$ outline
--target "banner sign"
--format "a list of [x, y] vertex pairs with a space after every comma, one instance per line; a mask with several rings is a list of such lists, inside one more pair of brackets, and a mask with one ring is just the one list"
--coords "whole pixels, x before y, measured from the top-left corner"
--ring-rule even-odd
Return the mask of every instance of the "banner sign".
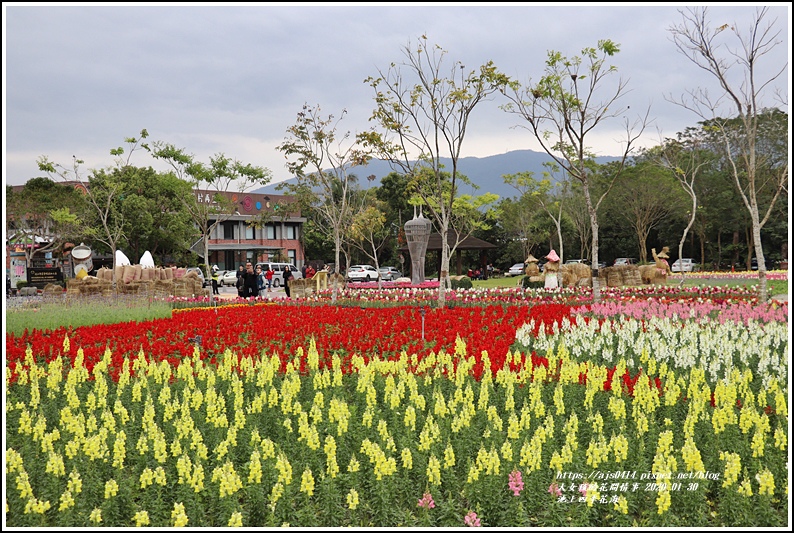
[[27, 276], [28, 286], [35, 286], [38, 288], [43, 288], [49, 283], [54, 283], [63, 282], [63, 271], [59, 268], [41, 268], [31, 267], [27, 269]]

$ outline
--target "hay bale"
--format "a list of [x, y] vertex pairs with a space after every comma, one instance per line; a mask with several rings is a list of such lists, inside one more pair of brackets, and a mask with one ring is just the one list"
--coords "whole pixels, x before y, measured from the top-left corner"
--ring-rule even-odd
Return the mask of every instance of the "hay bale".
[[63, 293], [63, 287], [56, 284], [48, 283], [43, 290], [43, 295], [59, 295]]
[[606, 287], [618, 287], [623, 285], [623, 276], [620, 270], [621, 266], [613, 267], [608, 267], [605, 269], [606, 273]]
[[590, 267], [582, 263], [576, 263], [572, 264], [560, 265], [560, 271], [562, 274], [562, 287], [578, 286], [582, 286], [579, 282], [579, 280], [584, 279], [590, 280], [591, 276], [591, 271]]
[[643, 281], [641, 277], [639, 268], [635, 265], [625, 265], [623, 272], [623, 284], [629, 286], [637, 286], [642, 285]]

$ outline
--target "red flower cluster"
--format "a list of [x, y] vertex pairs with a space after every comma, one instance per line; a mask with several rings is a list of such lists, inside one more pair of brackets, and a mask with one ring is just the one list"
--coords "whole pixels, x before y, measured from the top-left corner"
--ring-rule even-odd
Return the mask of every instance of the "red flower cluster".
[[[542, 326], [550, 333], [553, 324], [563, 319], [574, 320], [569, 306], [558, 303], [533, 306], [506, 306], [462, 307], [438, 309], [412, 307], [372, 308], [327, 306], [277, 306], [273, 305], [192, 310], [174, 313], [172, 318], [139, 323], [135, 322], [26, 333], [21, 336], [6, 335], [6, 355], [12, 381], [18, 365], [24, 364], [26, 347], [30, 345], [37, 362], [48, 361], [61, 355], [64, 337], [69, 336], [71, 347], [69, 357], [73, 359], [78, 348], [82, 348], [86, 368], [90, 371], [109, 347], [112, 354], [111, 377], [116, 380], [125, 357], [132, 359], [141, 351], [149, 361], [167, 360], [176, 367], [183, 358], [192, 355], [197, 337], [201, 337], [202, 357], [213, 359], [228, 348], [240, 358], [279, 353], [284, 368], [299, 346], [307, 349], [311, 338], [315, 338], [322, 368], [330, 367], [333, 354], [342, 358], [343, 370], [349, 371], [351, 358], [358, 354], [368, 360], [372, 357], [397, 358], [403, 350], [421, 359], [432, 351], [453, 353], [458, 335], [466, 344], [468, 354], [476, 357], [475, 377], [479, 379], [484, 371], [480, 357], [483, 350], [488, 352], [493, 372], [502, 367], [509, 349], [514, 342], [517, 328], [534, 319], [536, 332]], [[545, 359], [531, 354], [531, 364], [549, 366]], [[523, 364], [510, 363], [514, 370]], [[424, 321], [424, 343], [421, 337]], [[306, 371], [304, 359], [301, 370]]]

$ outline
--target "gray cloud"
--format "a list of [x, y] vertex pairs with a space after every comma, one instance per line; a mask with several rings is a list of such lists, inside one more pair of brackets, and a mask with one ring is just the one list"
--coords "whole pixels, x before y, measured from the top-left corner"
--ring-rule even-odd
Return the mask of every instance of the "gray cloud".
[[[349, 114], [340, 127], [353, 131], [366, 130], [372, 107], [372, 91], [363, 80], [403, 58], [402, 48], [422, 34], [449, 51], [449, 60], [460, 60], [470, 69], [491, 60], [507, 74], [522, 81], [540, 78], [550, 48], [571, 56], [605, 38], [622, 45], [613, 61], [631, 89], [622, 102], [638, 113], [650, 106], [655, 123], [646, 133], [646, 146], [658, 140], [657, 127], [667, 136], [697, 123], [698, 117], [664, 100], [667, 95], [679, 96], [689, 89], [717, 84], [674, 49], [667, 29], [681, 20], [675, 6], [547, 6], [532, 4], [430, 6], [271, 5], [123, 6], [55, 6], [3, 4], [6, 33], [5, 89], [6, 93], [4, 182], [18, 184], [38, 175], [35, 159], [41, 154], [66, 164], [74, 153], [90, 168], [112, 164], [108, 151], [145, 127], [155, 139], [173, 142], [205, 160], [217, 152], [273, 170], [275, 182], [287, 178], [283, 155], [276, 149], [304, 102], [338, 117], [345, 108]], [[515, 118], [499, 111], [500, 99], [495, 97], [473, 115], [463, 154], [481, 156], [523, 148], [540, 149]], [[788, 61], [790, 18], [789, 4], [777, 4], [770, 12], [777, 17], [783, 43], [762, 61], [768, 73]], [[748, 24], [755, 10], [752, 6], [710, 7], [713, 22]], [[619, 133], [606, 126], [595, 150], [606, 156]], [[135, 164], [158, 166], [144, 154]], [[777, 85], [788, 92], [788, 72]]]

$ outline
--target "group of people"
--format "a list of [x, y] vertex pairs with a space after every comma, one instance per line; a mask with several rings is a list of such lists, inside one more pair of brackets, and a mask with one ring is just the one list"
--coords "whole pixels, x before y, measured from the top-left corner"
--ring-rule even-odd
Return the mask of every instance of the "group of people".
[[[240, 265], [237, 275], [236, 287], [238, 291], [238, 296], [242, 298], [254, 298], [258, 296], [265, 296], [272, 290], [274, 272], [269, 267], [264, 270], [258, 264], [255, 268], [251, 262], [247, 262], [245, 266]], [[289, 281], [293, 278], [292, 272], [288, 269], [283, 272], [283, 280], [286, 296], [290, 297]]]
[[487, 279], [493, 276], [494, 267], [489, 263], [484, 269], [476, 268], [475, 270], [469, 269], [467, 274], [470, 279], [475, 280], [482, 280]]

